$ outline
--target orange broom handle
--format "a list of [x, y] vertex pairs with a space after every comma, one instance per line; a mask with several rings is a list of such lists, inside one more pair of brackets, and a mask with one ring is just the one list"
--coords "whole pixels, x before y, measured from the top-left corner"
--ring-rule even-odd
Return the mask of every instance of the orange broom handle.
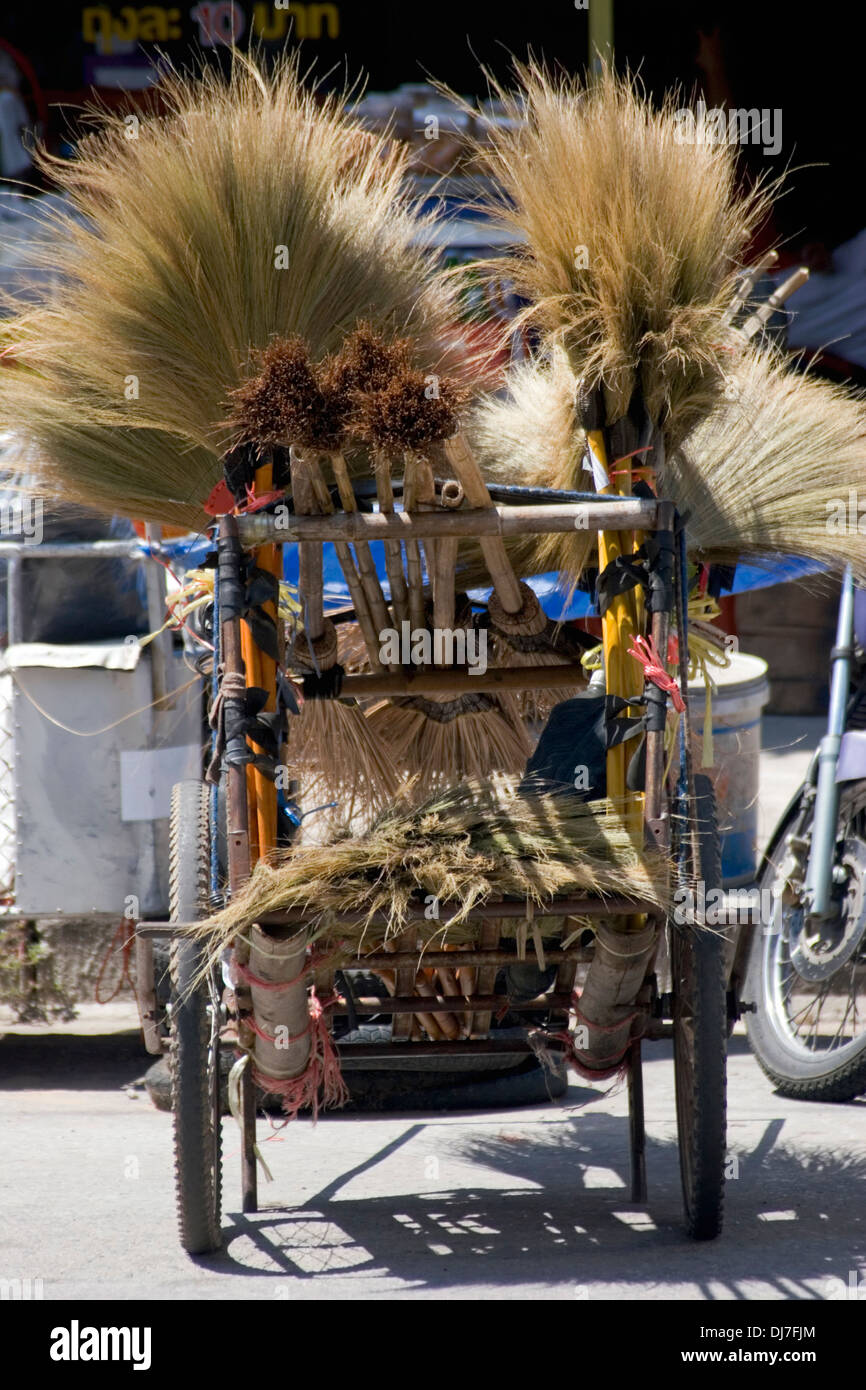
[[[275, 784], [255, 767], [253, 771], [257, 833], [257, 858], [269, 859], [277, 848], [277, 796]], [[267, 691], [265, 710], [271, 712], [276, 709], [276, 664], [272, 657], [255, 647], [255, 679], [252, 683]], [[282, 552], [278, 544], [269, 544], [254, 552], [254, 563], [280, 580]], [[255, 471], [255, 492], [261, 496], [273, 489], [273, 465], [269, 461]], [[276, 604], [268, 601], [263, 610], [278, 622]]]

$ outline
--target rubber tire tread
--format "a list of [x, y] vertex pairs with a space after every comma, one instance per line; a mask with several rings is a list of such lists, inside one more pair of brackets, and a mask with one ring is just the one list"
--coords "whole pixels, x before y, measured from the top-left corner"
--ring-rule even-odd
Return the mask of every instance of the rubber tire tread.
[[[727, 1009], [724, 937], [712, 930], [671, 924], [671, 962], [674, 998], [674, 1060], [680, 1166], [686, 1229], [693, 1240], [715, 1239], [722, 1230], [726, 1158], [726, 1089]], [[695, 775], [695, 782], [701, 859], [699, 876], [708, 892], [721, 886], [721, 849], [712, 784], [707, 776]], [[686, 1094], [687, 1077], [676, 1058], [683, 1041], [677, 1031], [677, 983], [682, 965], [692, 973], [694, 1033], [693, 1085], [690, 1096]]]
[[[214, 1136], [208, 1060], [211, 1026], [207, 987], [189, 988], [201, 966], [202, 948], [195, 940], [173, 938], [169, 954], [172, 989], [169, 1058], [174, 1132], [176, 1204], [181, 1244], [189, 1254], [204, 1254], [221, 1248], [221, 1132]], [[209, 882], [209, 790], [203, 782], [185, 781], [173, 787], [170, 824], [170, 915], [172, 921], [193, 921], [206, 914]]]

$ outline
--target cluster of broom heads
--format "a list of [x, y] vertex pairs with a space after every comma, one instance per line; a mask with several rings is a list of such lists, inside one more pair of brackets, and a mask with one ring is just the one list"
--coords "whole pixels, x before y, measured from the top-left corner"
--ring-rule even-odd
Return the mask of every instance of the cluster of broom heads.
[[[809, 375], [770, 346], [745, 339], [730, 311], [774, 189], [741, 186], [734, 152], [728, 144], [684, 143], [673, 100], [653, 108], [633, 81], [606, 71], [590, 82], [516, 65], [511, 89], [492, 84], [504, 121], [476, 112], [474, 162], [485, 177], [480, 207], [511, 234], [512, 253], [470, 269], [511, 283], [525, 306], [502, 340], [531, 329], [532, 353], [500, 376], [472, 350], [460, 321], [461, 271], [442, 272], [429, 238], [433, 214], [420, 215], [408, 191], [408, 148], [362, 127], [347, 101], [306, 85], [292, 59], [269, 69], [236, 54], [228, 80], [211, 70], [161, 80], [159, 113], [141, 121], [132, 139], [122, 113], [99, 112], [72, 160], [41, 159], [65, 197], [49, 254], [56, 274], [43, 302], [12, 313], [0, 328], [0, 424], [27, 443], [39, 490], [115, 513], [198, 529], [231, 447], [286, 451], [293, 507], [306, 514], [356, 509], [358, 479], [374, 484], [379, 509], [441, 507], [447, 498], [487, 507], [492, 483], [587, 491], [585, 400], [600, 399], [607, 427], [631, 414], [649, 423], [653, 464], [641, 476], [684, 517], [693, 558], [721, 562], [796, 554], [866, 577], [866, 537], [828, 526], [829, 510], [852, 489], [866, 491], [866, 415], [861, 397]], [[472, 628], [466, 589], [493, 585], [489, 618], [497, 660], [531, 665], [574, 660], [524, 581], [537, 572], [559, 571], [568, 587], [597, 559], [597, 537], [576, 532], [504, 541], [385, 544], [385, 585], [367, 545], [335, 547], [353, 601], [354, 623], [334, 625], [324, 608], [320, 547], [301, 546], [302, 621], [288, 639], [286, 668], [323, 681], [344, 663], [373, 673], [395, 668], [381, 655], [385, 629]], [[520, 772], [530, 749], [523, 710], [517, 698], [477, 696], [388, 699], [368, 708], [339, 699], [309, 699], [291, 724], [288, 760], [312, 794], [337, 803], [341, 821], [369, 824], [401, 794], [385, 835], [393, 861], [395, 825], [408, 862], [426, 800], [468, 781]], [[506, 835], [499, 848], [485, 843], [486, 884], [514, 853]], [[623, 850], [617, 861], [645, 894], [645, 869]], [[554, 834], [548, 849], [554, 883], [563, 837]], [[569, 826], [571, 860], [582, 844], [577, 823]]]

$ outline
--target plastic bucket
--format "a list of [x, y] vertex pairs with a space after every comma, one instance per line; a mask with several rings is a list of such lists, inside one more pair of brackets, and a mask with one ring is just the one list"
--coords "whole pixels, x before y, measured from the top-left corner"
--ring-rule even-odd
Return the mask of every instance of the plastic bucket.
[[710, 675], [716, 688], [712, 693], [713, 767], [701, 767], [700, 749], [703, 743], [705, 711], [705, 685], [701, 677], [689, 682], [689, 701], [695, 737], [695, 770], [709, 775], [715, 786], [718, 822], [721, 833], [723, 884], [731, 887], [754, 882], [756, 869], [758, 825], [759, 761], [761, 742], [761, 713], [769, 698], [767, 663], [759, 657], [732, 652], [728, 668], [710, 667]]

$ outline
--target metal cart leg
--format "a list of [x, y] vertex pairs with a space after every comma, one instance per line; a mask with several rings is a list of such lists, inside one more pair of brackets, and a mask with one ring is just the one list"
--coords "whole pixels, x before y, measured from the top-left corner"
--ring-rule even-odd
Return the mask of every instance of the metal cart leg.
[[641, 1045], [641, 1039], [635, 1039], [630, 1046], [628, 1062], [628, 1083], [631, 1185], [631, 1202], [645, 1202], [647, 1197], [644, 1102]]
[[249, 1064], [244, 1070], [241, 1081], [242, 1155], [242, 1211], [248, 1213], [257, 1211], [257, 1171], [255, 1149], [256, 1117], [256, 1095]]

